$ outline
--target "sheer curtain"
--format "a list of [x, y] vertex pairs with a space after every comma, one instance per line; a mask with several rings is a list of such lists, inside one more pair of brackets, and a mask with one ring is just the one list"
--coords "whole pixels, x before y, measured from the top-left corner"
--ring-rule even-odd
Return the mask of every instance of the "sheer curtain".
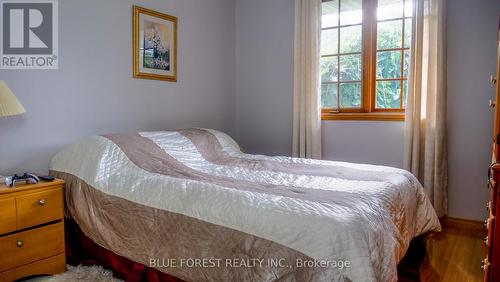
[[439, 217], [447, 214], [447, 154], [446, 103], [447, 99], [446, 88], [446, 67], [445, 0], [414, 0], [414, 19], [409, 82], [405, 124], [405, 168], [414, 174], [421, 182]]
[[321, 129], [320, 94], [319, 89], [320, 85], [319, 70], [321, 19], [321, 0], [295, 0], [294, 62], [294, 99], [293, 122], [293, 148], [292, 153], [294, 157], [311, 158], [321, 159]]

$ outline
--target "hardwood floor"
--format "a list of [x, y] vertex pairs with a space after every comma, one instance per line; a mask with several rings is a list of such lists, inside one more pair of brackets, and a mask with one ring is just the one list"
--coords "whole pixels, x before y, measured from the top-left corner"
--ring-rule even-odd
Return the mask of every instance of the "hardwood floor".
[[483, 240], [486, 235], [486, 231], [481, 229], [477, 229], [462, 228], [454, 226], [444, 226], [443, 232], [435, 235], [427, 240], [427, 253], [420, 267], [420, 275], [421, 281], [443, 281], [447, 282], [472, 281], [470, 282], [483, 281], [484, 273], [480, 267], [481, 261], [485, 256], [486, 248], [484, 245]]

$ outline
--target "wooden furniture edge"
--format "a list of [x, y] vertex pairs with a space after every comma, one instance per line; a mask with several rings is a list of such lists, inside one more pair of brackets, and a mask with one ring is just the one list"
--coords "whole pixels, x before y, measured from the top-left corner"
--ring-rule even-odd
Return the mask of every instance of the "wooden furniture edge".
[[55, 186], [64, 186], [65, 181], [60, 179], [56, 179], [52, 181], [40, 181], [39, 183], [35, 184], [25, 184], [19, 185], [12, 187], [8, 187], [4, 184], [0, 185], [0, 195], [3, 194], [17, 192], [29, 190]]

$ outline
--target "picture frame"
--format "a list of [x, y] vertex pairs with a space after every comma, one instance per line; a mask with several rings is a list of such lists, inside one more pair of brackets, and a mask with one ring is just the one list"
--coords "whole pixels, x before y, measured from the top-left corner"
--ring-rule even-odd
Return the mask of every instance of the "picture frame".
[[133, 78], [161, 80], [175, 82], [177, 81], [177, 29], [178, 21], [177, 17], [138, 6], [133, 6]]

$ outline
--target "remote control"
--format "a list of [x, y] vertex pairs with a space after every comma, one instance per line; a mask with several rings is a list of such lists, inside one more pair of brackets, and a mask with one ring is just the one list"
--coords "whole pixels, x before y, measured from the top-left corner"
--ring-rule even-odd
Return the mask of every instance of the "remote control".
[[55, 178], [51, 176], [47, 175], [48, 176], [38, 176], [38, 178], [42, 180], [49, 181], [49, 182], [54, 180]]

